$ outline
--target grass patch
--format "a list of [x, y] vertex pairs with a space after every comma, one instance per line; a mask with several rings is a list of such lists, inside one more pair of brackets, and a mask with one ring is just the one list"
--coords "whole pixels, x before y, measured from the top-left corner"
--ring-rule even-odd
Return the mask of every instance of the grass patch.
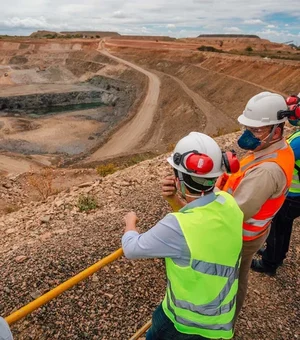
[[113, 163], [109, 163], [107, 164], [99, 165], [96, 169], [97, 173], [102, 177], [106, 177], [107, 175], [112, 174], [118, 170], [119, 170], [118, 166], [117, 166]]
[[97, 208], [97, 202], [95, 198], [93, 196], [89, 195], [85, 195], [81, 194], [78, 199], [77, 206], [81, 212], [93, 210]]

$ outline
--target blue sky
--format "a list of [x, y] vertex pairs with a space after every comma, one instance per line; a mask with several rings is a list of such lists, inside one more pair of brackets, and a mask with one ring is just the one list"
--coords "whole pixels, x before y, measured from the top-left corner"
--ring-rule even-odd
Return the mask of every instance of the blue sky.
[[300, 45], [300, 11], [299, 0], [280, 1], [276, 0], [253, 0], [249, 1], [243, 0], [176, 0], [153, 0], [149, 1], [137, 0], [109, 0], [105, 1], [97, 0], [16, 0], [12, 1], [0, 0], [1, 9], [0, 16], [0, 34], [21, 35], [28, 35], [34, 31], [43, 29], [56, 31], [77, 30], [91, 30], [116, 31], [122, 34], [155, 35], [167, 35], [178, 38], [185, 37], [195, 37], [200, 34], [220, 33], [254, 34], [275, 42], [284, 42], [293, 40], [296, 45]]

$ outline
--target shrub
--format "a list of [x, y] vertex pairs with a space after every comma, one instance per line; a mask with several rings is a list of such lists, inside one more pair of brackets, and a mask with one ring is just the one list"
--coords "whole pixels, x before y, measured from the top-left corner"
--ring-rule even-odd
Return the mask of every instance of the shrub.
[[81, 212], [85, 211], [89, 211], [97, 208], [97, 202], [95, 198], [93, 196], [89, 195], [85, 195], [81, 194], [78, 199], [77, 206]]
[[36, 190], [41, 197], [42, 199], [46, 199], [50, 195], [55, 193], [55, 191], [53, 188], [53, 169], [51, 168], [43, 168], [40, 172], [36, 173], [30, 173], [28, 177], [28, 184]]
[[118, 168], [115, 164], [111, 163], [107, 163], [109, 164], [99, 165], [96, 169], [97, 173], [101, 176], [104, 177], [110, 174], [112, 174], [118, 170]]
[[249, 46], [245, 48], [245, 51], [248, 52], [252, 52], [253, 50], [254, 49], [250, 46]]

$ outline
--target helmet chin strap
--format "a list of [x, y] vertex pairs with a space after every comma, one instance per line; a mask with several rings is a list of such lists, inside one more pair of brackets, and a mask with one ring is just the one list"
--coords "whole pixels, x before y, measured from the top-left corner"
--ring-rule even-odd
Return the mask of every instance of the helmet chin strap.
[[271, 141], [271, 140], [273, 137], [276, 129], [279, 125], [280, 124], [275, 124], [277, 125], [274, 125], [269, 135], [262, 140], [261, 139], [261, 144], [265, 144], [263, 145], [268, 146], [270, 144], [272, 144], [278, 141], [279, 140]]

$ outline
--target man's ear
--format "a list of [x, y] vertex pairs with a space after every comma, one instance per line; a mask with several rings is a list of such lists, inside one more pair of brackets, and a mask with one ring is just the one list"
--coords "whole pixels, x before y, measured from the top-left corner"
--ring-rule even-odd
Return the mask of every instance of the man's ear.
[[274, 140], [278, 139], [282, 137], [282, 130], [278, 125], [276, 128], [272, 139]]

